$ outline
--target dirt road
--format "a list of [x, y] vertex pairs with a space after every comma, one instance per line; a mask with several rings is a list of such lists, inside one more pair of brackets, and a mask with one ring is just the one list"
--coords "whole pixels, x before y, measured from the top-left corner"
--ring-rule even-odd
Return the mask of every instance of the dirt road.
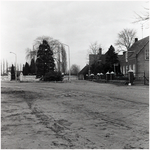
[[81, 148], [90, 149], [96, 148], [99, 149], [120, 149], [127, 148], [138, 149], [142, 148], [147, 149], [149, 148], [149, 105], [148, 86], [118, 86], [110, 84], [101, 84], [84, 81], [74, 81], [70, 83], [27, 83], [1, 82], [1, 149], [9, 149], [13, 148], [18, 149], [67, 149], [83, 149]]

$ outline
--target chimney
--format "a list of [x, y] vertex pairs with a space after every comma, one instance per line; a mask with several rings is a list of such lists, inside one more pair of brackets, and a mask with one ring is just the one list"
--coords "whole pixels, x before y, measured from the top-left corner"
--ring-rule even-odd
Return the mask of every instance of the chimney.
[[99, 54], [101, 57], [102, 52], [102, 48], [99, 48]]
[[138, 38], [135, 38], [135, 42], [139, 41], [138, 40]]

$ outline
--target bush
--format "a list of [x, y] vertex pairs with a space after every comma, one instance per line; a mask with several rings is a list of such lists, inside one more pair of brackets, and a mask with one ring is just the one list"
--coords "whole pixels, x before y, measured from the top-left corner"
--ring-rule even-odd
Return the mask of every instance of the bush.
[[53, 71], [49, 71], [48, 74], [47, 72], [43, 78], [43, 81], [62, 81], [63, 79], [63, 74], [62, 76], [61, 72]]

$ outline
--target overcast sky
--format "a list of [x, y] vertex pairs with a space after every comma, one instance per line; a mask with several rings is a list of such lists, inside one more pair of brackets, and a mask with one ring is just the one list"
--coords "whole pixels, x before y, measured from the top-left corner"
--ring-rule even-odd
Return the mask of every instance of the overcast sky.
[[[3, 59], [8, 60], [9, 64], [13, 63], [15, 59], [14, 55], [9, 53], [11, 51], [17, 54], [18, 63], [24, 64], [26, 62], [25, 55], [25, 49], [28, 48], [32, 49], [34, 41], [37, 37], [42, 36], [49, 36], [60, 41], [60, 42], [65, 43], [70, 46], [70, 59], [71, 65], [75, 64], [79, 65], [81, 70], [85, 66], [88, 61], [87, 59], [87, 55], [90, 43], [94, 43], [96, 41], [101, 45], [104, 54], [112, 44], [116, 48], [114, 43], [117, 39], [117, 34], [125, 28], [135, 29], [137, 32], [137, 38], [141, 40], [142, 36], [141, 23], [133, 24], [135, 20], [135, 12], [140, 14], [145, 11], [144, 7], [149, 7], [149, 3], [146, 1], [31, 1], [1, 1], [1, 21], [0, 25], [1, 29], [1, 60]], [[149, 36], [149, 29], [146, 24], [143, 29], [143, 37]]]

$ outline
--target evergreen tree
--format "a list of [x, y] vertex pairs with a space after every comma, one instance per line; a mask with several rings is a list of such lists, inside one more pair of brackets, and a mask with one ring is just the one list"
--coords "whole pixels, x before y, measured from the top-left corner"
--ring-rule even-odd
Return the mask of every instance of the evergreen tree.
[[42, 77], [43, 76], [50, 71], [54, 71], [54, 67], [55, 67], [53, 56], [53, 52], [50, 47], [47, 41], [45, 40], [43, 40], [43, 43], [39, 45], [39, 48], [37, 54], [36, 67], [37, 65], [37, 75], [35, 76], [40, 77]]
[[28, 75], [30, 72], [30, 67], [28, 63], [26, 62], [24, 69], [24, 75]]
[[23, 63], [23, 70], [22, 68], [23, 72], [23, 75], [25, 75], [25, 67]]
[[116, 52], [115, 54], [115, 50], [113, 46], [111, 45], [106, 54], [106, 60], [105, 58], [106, 62], [105, 67], [105, 72], [106, 70], [109, 71], [114, 71], [114, 64], [119, 63], [118, 57]]
[[11, 80], [15, 80], [15, 69], [12, 63], [11, 72]]
[[30, 70], [31, 74], [35, 74], [36, 72], [36, 65], [34, 59], [33, 58], [31, 59]]

